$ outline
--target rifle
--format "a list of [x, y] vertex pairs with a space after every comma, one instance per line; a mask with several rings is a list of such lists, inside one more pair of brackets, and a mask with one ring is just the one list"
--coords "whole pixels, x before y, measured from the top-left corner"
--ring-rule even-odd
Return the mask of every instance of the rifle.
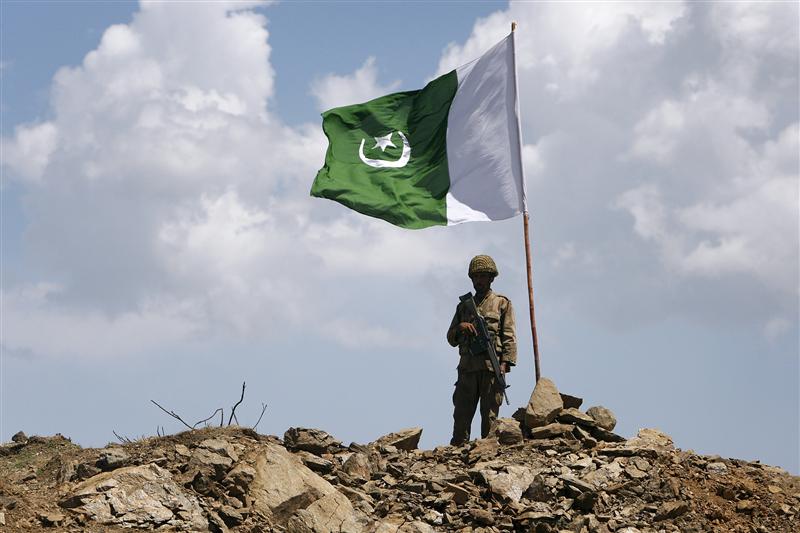
[[470, 292], [459, 297], [460, 301], [465, 304], [468, 311], [474, 314], [477, 325], [478, 334], [470, 343], [470, 351], [472, 355], [481, 355], [487, 352], [495, 374], [497, 381], [502, 388], [502, 392], [507, 404], [510, 405], [506, 392], [507, 386], [504, 375], [501, 370], [494, 343], [488, 330], [485, 318], [478, 311], [472, 293]]

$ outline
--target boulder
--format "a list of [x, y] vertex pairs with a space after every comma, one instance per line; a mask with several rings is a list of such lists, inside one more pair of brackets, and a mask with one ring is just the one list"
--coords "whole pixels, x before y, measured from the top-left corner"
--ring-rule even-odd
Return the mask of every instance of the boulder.
[[229, 458], [232, 462], [236, 462], [240, 459], [236, 448], [241, 448], [241, 445], [235, 445], [225, 440], [219, 439], [206, 439], [199, 444], [198, 448], [204, 449], [214, 453]]
[[616, 419], [613, 413], [608, 409], [602, 406], [594, 406], [587, 409], [586, 414], [596, 421], [598, 426], [608, 431], [612, 431], [616, 425]]
[[546, 378], [540, 378], [536, 384], [531, 396], [525, 412], [525, 423], [528, 428], [534, 428], [546, 425], [552, 422], [563, 408], [563, 401], [554, 383], [550, 380]]
[[[358, 522], [359, 517], [348, 498], [337, 490], [328, 482], [305, 466], [300, 459], [274, 443], [266, 443], [263, 451], [253, 459], [252, 479], [248, 481], [248, 496], [252, 502], [251, 508], [254, 513], [259, 513], [267, 517], [272, 522], [290, 531], [312, 531], [316, 533], [328, 533], [336, 531], [356, 531], [360, 529]], [[241, 467], [237, 466], [228, 475], [235, 476]]]
[[723, 462], [720, 461], [708, 463], [705, 467], [706, 471], [716, 474], [726, 474], [728, 471], [727, 465]]
[[535, 473], [527, 467], [519, 465], [508, 465], [505, 472], [498, 473], [489, 480], [489, 486], [491, 493], [501, 501], [509, 502], [507, 501], [519, 502], [522, 496], [532, 483], [535, 477]]
[[573, 408], [575, 409], [579, 409], [583, 402], [582, 398], [577, 397], [562, 393], [560, 393], [564, 405], [564, 409], [569, 409]]
[[208, 523], [196, 497], [185, 492], [183, 488], [174, 481], [170, 472], [154, 464], [140, 466], [124, 467], [112, 471], [99, 474], [77, 485], [59, 504], [62, 508], [71, 509], [100, 524], [153, 529], [162, 526], [197, 531], [208, 531]]
[[672, 438], [668, 435], [660, 430], [653, 428], [643, 428], [638, 431], [637, 437], [631, 440], [631, 444], [650, 444], [662, 447], [673, 448], [674, 446]]
[[334, 453], [343, 449], [341, 442], [322, 430], [307, 428], [296, 428], [292, 427], [287, 430], [284, 435], [284, 444], [288, 450], [303, 450], [317, 455], [321, 455], [325, 453]]
[[342, 466], [342, 470], [354, 478], [362, 482], [365, 482], [369, 480], [372, 472], [368, 457], [365, 453], [354, 453], [346, 460]]
[[327, 474], [333, 472], [335, 466], [333, 461], [320, 457], [308, 452], [300, 450], [296, 454], [308, 468], [318, 473]]
[[582, 412], [576, 408], [565, 408], [558, 414], [557, 418], [558, 422], [581, 425], [587, 427], [592, 427], [598, 424], [596, 420], [589, 415]]
[[494, 427], [492, 429], [492, 434], [496, 436], [499, 442], [506, 445], [516, 444], [522, 442], [523, 438], [522, 431], [520, 427], [520, 422], [512, 418], [501, 418], [496, 420]]
[[129, 462], [129, 456], [125, 451], [118, 447], [114, 447], [102, 451], [96, 465], [101, 469], [105, 471], [113, 470], [124, 466]]
[[77, 465], [75, 473], [75, 477], [80, 480], [88, 479], [98, 474], [103, 470], [91, 464], [86, 463], [82, 463]]
[[15, 443], [22, 443], [27, 442], [28, 438], [23, 431], [19, 431], [11, 437], [11, 441]]
[[374, 443], [377, 447], [384, 446], [384, 447], [393, 446], [400, 450], [410, 451], [418, 448], [419, 441], [423, 430], [418, 427], [406, 429], [383, 436], [376, 440]]

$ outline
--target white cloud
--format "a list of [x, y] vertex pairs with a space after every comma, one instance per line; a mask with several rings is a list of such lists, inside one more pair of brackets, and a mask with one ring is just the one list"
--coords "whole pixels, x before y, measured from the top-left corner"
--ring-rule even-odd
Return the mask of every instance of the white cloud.
[[421, 348], [425, 343], [419, 340], [415, 341], [415, 337], [407, 335], [401, 331], [390, 329], [384, 326], [375, 326], [360, 320], [344, 319], [334, 319], [321, 325], [322, 333], [346, 348], [355, 349], [366, 349], [389, 348], [393, 349], [414, 348]]
[[179, 344], [200, 333], [191, 317], [194, 311], [190, 302], [177, 302], [166, 299], [146, 301], [137, 309], [114, 315], [108, 314], [96, 309], [88, 311], [58, 304], [58, 295], [64, 288], [49, 282], [16, 287], [3, 293], [4, 316], [3, 320], [4, 334], [3, 347], [13, 352], [56, 357], [101, 359], [134, 356], [153, 350], [160, 350]]
[[400, 84], [398, 80], [383, 86], [378, 80], [378, 71], [375, 58], [370, 56], [361, 67], [351, 74], [346, 75], [330, 74], [315, 80], [311, 87], [311, 93], [317, 100], [319, 109], [322, 111], [346, 105], [362, 103], [383, 95], [396, 91]]
[[661, 46], [677, 20], [684, 16], [686, 9], [682, 2], [625, 2], [603, 3], [538, 3], [514, 2], [506, 12], [498, 12], [476, 22], [472, 35], [462, 46], [454, 43], [448, 46], [439, 63], [438, 73], [443, 74], [478, 57], [510, 31], [510, 21], [518, 21], [517, 46], [518, 62], [520, 69], [529, 69], [538, 66], [544, 67], [558, 78], [551, 82], [550, 87], [572, 87], [576, 84], [589, 84], [602, 74], [594, 58], [608, 53], [623, 37], [626, 32], [637, 29], [643, 33], [648, 44]]
[[2, 138], [3, 165], [6, 165], [21, 178], [36, 181], [41, 177], [50, 160], [51, 155], [56, 147], [58, 139], [58, 132], [55, 126], [48, 121], [40, 124], [22, 125], [15, 128], [15, 135], [13, 139]]
[[791, 2], [719, 2], [713, 4], [710, 24], [713, 28], [715, 36], [725, 45], [738, 53], [744, 50], [760, 55], [764, 52], [783, 55], [790, 58], [796, 54], [797, 42], [798, 4]]
[[743, 166], [752, 173], [729, 182], [724, 189], [717, 191], [716, 201], [700, 201], [690, 206], [666, 206], [662, 192], [654, 185], [643, 185], [619, 195], [617, 206], [628, 210], [634, 219], [634, 230], [642, 238], [657, 244], [667, 266], [684, 274], [717, 277], [727, 274], [746, 273], [758, 279], [767, 286], [788, 294], [797, 294], [797, 221], [800, 217], [797, 159], [792, 162], [792, 154], [800, 144], [797, 123], [783, 131], [775, 141], [769, 141], [762, 149], [746, 152], [753, 158]]

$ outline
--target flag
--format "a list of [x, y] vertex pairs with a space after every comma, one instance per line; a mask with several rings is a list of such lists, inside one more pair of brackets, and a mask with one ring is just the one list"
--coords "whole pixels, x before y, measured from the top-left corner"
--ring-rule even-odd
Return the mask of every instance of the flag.
[[363, 214], [379, 218], [401, 227], [415, 229], [438, 225], [452, 225], [470, 221], [502, 220], [515, 216], [525, 211], [525, 188], [521, 160], [521, 144], [514, 51], [513, 32], [482, 56], [430, 82], [421, 90], [394, 93], [360, 104], [331, 109], [323, 113], [323, 129], [329, 141], [324, 166], [319, 171], [310, 190], [312, 196], [334, 200]]

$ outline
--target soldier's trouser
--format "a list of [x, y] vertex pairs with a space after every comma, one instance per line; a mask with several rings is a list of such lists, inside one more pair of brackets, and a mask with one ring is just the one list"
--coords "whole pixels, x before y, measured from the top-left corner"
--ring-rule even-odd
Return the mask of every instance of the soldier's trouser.
[[502, 400], [502, 392], [497, 384], [494, 373], [485, 370], [471, 371], [458, 370], [458, 378], [453, 396], [454, 412], [453, 416], [454, 420], [453, 434], [450, 445], [460, 445], [469, 441], [472, 421], [477, 407], [480, 403], [481, 427], [481, 438], [487, 437], [492, 426], [497, 418]]

